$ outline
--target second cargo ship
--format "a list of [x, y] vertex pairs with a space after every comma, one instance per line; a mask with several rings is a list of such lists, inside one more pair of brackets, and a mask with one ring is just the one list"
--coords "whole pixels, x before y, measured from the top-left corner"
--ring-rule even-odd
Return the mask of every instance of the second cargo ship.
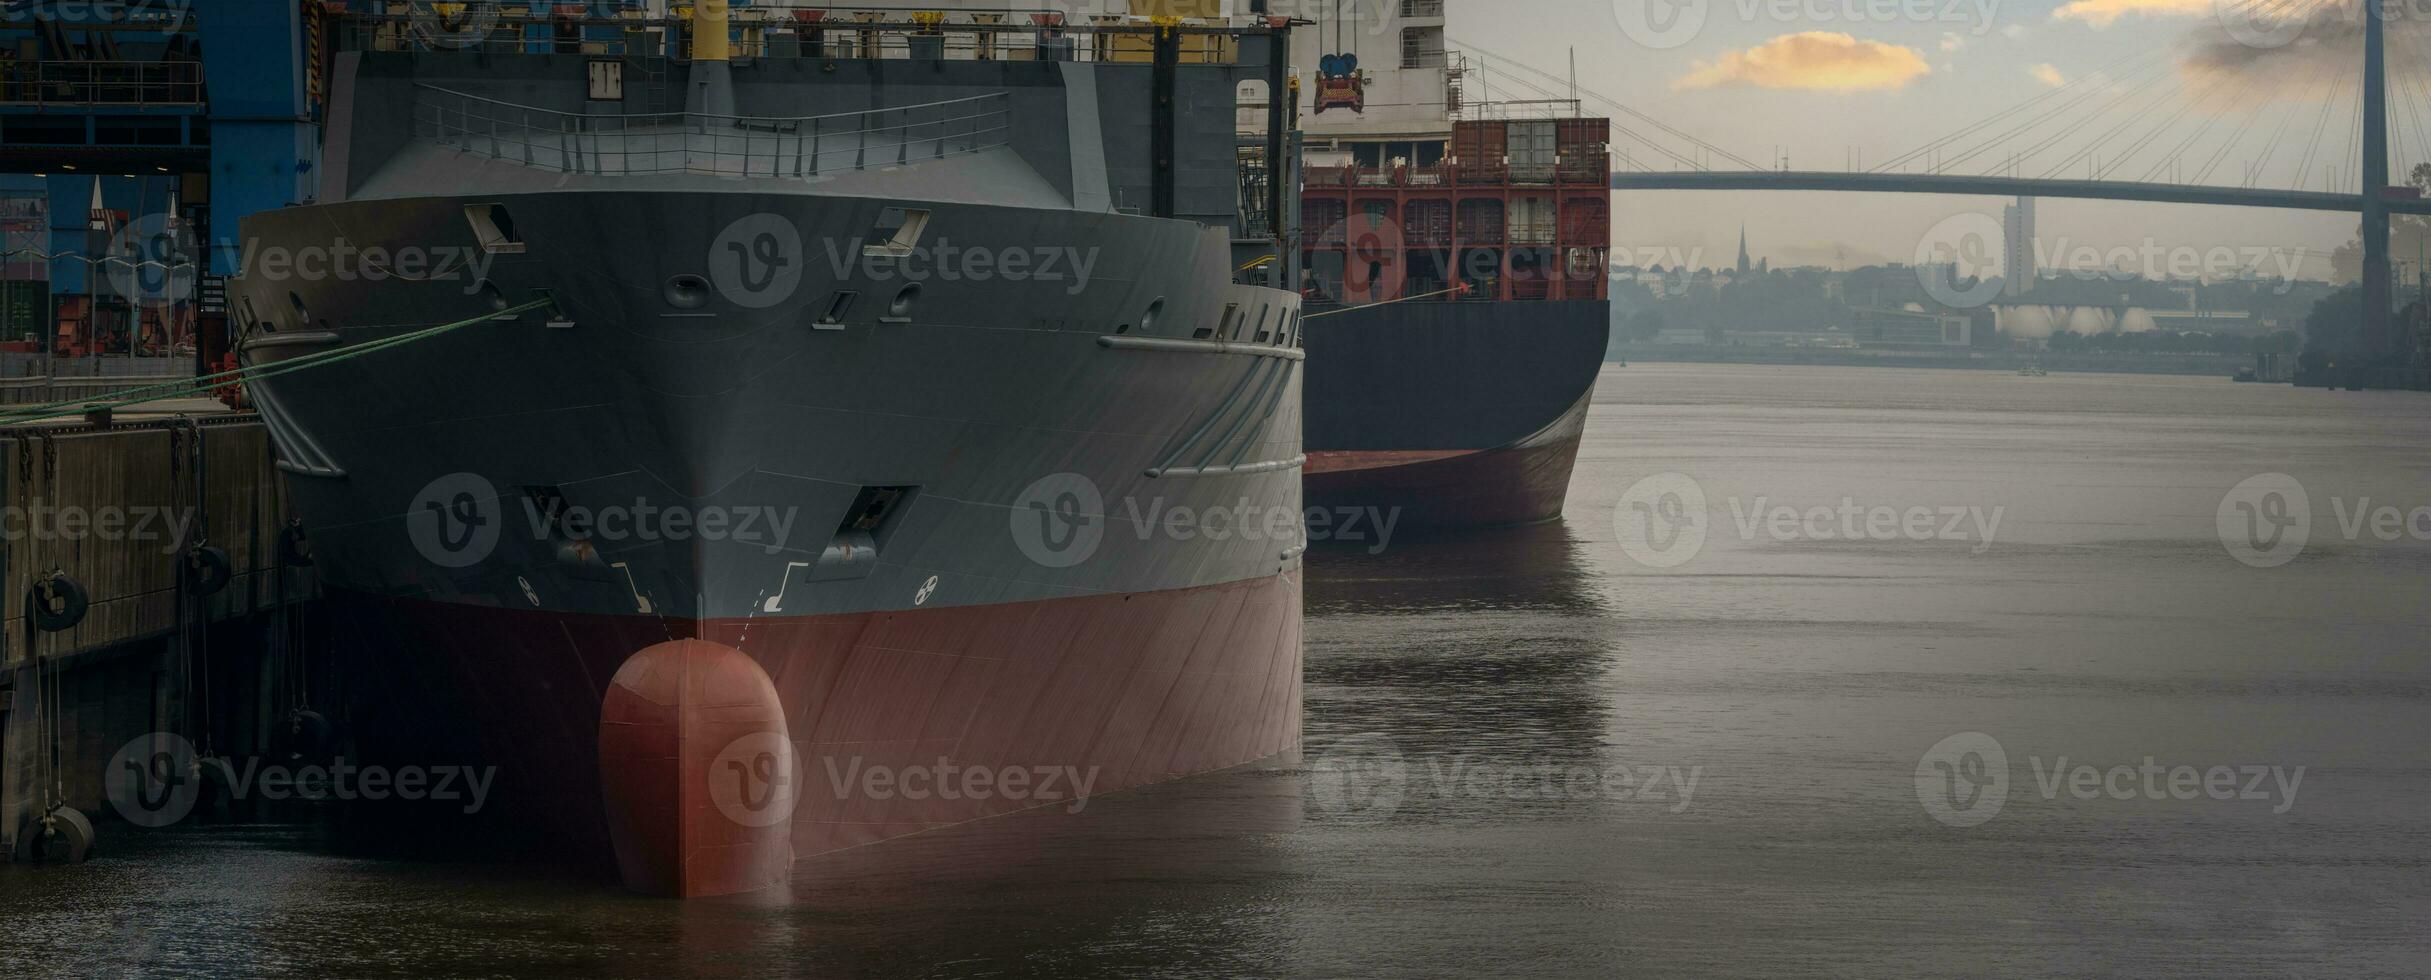
[[1610, 332], [1609, 261], [1612, 233], [1608, 120], [1578, 116], [1575, 102], [1465, 105], [1462, 64], [1446, 47], [1443, 4], [1344, 5], [1300, 32], [1301, 122], [1307, 140], [1300, 240], [1308, 300], [1307, 497], [1312, 510], [1384, 508], [1412, 528], [1457, 529], [1541, 522], [1560, 517]]

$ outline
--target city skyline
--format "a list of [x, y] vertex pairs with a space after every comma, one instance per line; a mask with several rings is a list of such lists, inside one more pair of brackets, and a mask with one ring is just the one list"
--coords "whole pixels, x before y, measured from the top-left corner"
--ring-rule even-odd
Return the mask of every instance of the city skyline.
[[[2190, 142], [2203, 120], [2310, 111], [2331, 114], [2315, 143], [2345, 147], [2361, 113], [2343, 64], [2360, 73], [2360, 45], [2333, 15], [2283, 47], [2240, 47], [2235, 0], [1985, 0], [1965, 3], [1876, 0], [1694, 0], [1678, 4], [1544, 0], [1520, 12], [1451, 5], [1451, 43], [1472, 60], [1471, 100], [1542, 97], [1543, 71], [1574, 62], [1588, 114], [1603, 112], [1592, 94], [1608, 97], [1740, 156], [1795, 170], [1868, 169], [2065, 84], [2139, 99], [2186, 117]], [[2000, 226], [2010, 198], [1808, 192], [1617, 192], [1616, 264], [1649, 254], [1729, 265], [1742, 219], [1751, 226], [1753, 254], [1777, 267], [1913, 263], [1952, 221]], [[2064, 252], [2133, 253], [2222, 247], [2295, 265], [2303, 278], [2335, 279], [2332, 254], [2356, 236], [2353, 215], [2045, 198], [2038, 203], [2037, 241]], [[2335, 169], [2312, 165], [2335, 155], [2325, 149], [2261, 172], [2254, 184], [2354, 191], [2359, 169], [2349, 154]], [[2421, 85], [2423, 30], [2402, 23], [2391, 27], [2391, 88]], [[2246, 146], [2222, 136], [2209, 184], [2239, 184], [2242, 150], [2262, 154], [2278, 144]], [[2397, 174], [2430, 147], [2393, 97]], [[1616, 135], [1616, 154], [1640, 157], [1640, 169], [1673, 169], [1657, 151]], [[2103, 73], [2135, 57], [2155, 64], [2143, 75]], [[2192, 181], [2172, 160], [2155, 179]], [[2258, 91], [2238, 104], [2214, 93]]]

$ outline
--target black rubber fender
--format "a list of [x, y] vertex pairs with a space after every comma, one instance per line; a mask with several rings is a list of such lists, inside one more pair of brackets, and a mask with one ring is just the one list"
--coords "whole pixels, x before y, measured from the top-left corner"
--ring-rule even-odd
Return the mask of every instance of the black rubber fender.
[[62, 570], [56, 570], [37, 579], [32, 586], [29, 607], [35, 626], [43, 632], [57, 633], [72, 629], [83, 621], [90, 609], [90, 595], [82, 584]]
[[289, 567], [312, 567], [315, 563], [313, 558], [311, 541], [300, 520], [291, 521], [280, 533], [278, 544], [279, 556], [282, 563]]
[[312, 761], [330, 758], [334, 744], [334, 727], [327, 717], [316, 711], [308, 709], [299, 709], [291, 713], [286, 730], [280, 741], [291, 761]]
[[215, 595], [227, 587], [233, 576], [232, 559], [224, 549], [205, 544], [189, 550], [184, 557], [182, 579], [189, 592], [199, 596]]
[[34, 848], [36, 859], [44, 863], [69, 864], [82, 864], [89, 858], [96, 839], [94, 828], [87, 817], [73, 807], [61, 806], [36, 819], [34, 826], [39, 836]]

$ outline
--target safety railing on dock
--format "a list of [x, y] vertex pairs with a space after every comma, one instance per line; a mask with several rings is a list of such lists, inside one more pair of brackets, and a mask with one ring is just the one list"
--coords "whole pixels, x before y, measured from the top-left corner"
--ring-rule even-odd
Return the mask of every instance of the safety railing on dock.
[[1304, 172], [1305, 183], [1312, 188], [1390, 189], [1480, 188], [1514, 186], [1582, 185], [1600, 187], [1609, 180], [1609, 155], [1584, 155], [1576, 161], [1566, 159], [1561, 165], [1536, 168], [1524, 173], [1496, 158], [1476, 163], [1421, 166], [1353, 167], [1307, 167]]
[[191, 354], [172, 356], [66, 356], [34, 352], [0, 351], [0, 405], [42, 404], [128, 388], [195, 377], [195, 360]]
[[[986, 11], [923, 11], [900, 6], [873, 9], [807, 3], [737, 6], [730, 13], [731, 51], [737, 60], [804, 58], [819, 59], [1149, 62], [1157, 22], [1150, 17], [1116, 14], [1078, 14], [1047, 8]], [[641, 0], [592, 0], [588, 3], [510, 4], [491, 2], [440, 4], [419, 0], [383, 0], [349, 10], [335, 36], [342, 51], [455, 51], [497, 55], [577, 54], [598, 57], [690, 58], [691, 18], [651, 13]], [[1239, 38], [1268, 31], [1264, 18], [1192, 18], [1175, 25], [1182, 64], [1232, 64], [1241, 56]]]
[[692, 173], [713, 176], [806, 177], [942, 158], [1004, 146], [1009, 138], [1010, 100], [1005, 93], [910, 106], [791, 118], [674, 113], [618, 115], [583, 114], [523, 105], [421, 84], [414, 105], [415, 136], [477, 155], [565, 173], [624, 176]]
[[205, 102], [204, 82], [200, 62], [54, 61], [0, 62], [0, 103], [19, 105], [81, 107], [100, 105], [123, 106], [196, 106]]

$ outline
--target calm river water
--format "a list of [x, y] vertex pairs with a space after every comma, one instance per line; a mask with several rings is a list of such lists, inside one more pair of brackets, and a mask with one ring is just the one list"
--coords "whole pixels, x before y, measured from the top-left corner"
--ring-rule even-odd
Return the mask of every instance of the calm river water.
[[0, 975], [1063, 976], [2419, 976], [2431, 962], [2431, 601], [2431, 397], [2306, 391], [2205, 379], [2003, 375], [1894, 369], [1661, 365], [1607, 371], [1564, 524], [1499, 534], [1321, 547], [1309, 561], [1307, 747], [1302, 757], [804, 862], [783, 893], [682, 904], [631, 898], [599, 879], [509, 863], [365, 860], [293, 827], [214, 828], [115, 837], [88, 867], [0, 867]]

